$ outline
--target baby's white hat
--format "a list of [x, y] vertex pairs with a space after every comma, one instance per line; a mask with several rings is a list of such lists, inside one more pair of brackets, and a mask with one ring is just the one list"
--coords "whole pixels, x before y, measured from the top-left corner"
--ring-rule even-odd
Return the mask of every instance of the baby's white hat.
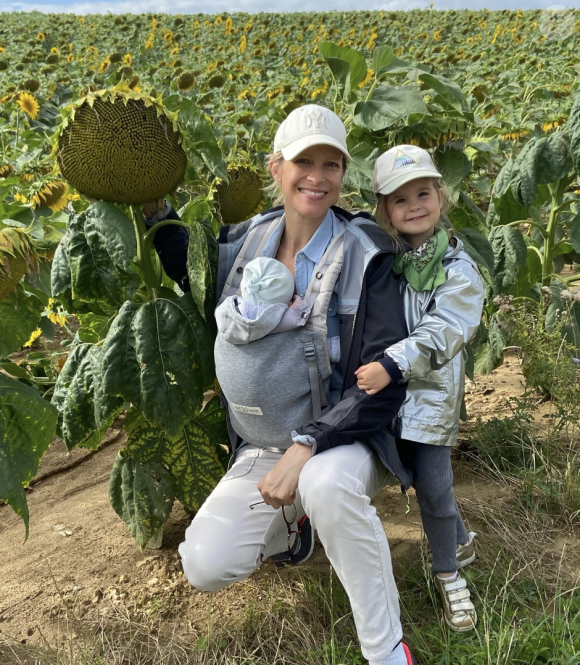
[[244, 299], [250, 300], [255, 304], [261, 302], [265, 304], [280, 303], [289, 304], [292, 299], [295, 288], [295, 283], [293, 275], [287, 267], [279, 261], [266, 257], [257, 257], [248, 263], [244, 269], [241, 284], [241, 294]]
[[412, 145], [399, 145], [388, 150], [379, 157], [375, 164], [373, 178], [373, 187], [375, 194], [389, 195], [406, 183], [419, 178], [443, 178], [435, 166], [429, 153], [423, 149]]

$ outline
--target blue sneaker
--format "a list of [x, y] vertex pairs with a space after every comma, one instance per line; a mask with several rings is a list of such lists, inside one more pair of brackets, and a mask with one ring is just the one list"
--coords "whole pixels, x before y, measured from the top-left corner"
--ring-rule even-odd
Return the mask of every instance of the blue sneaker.
[[297, 523], [297, 530], [300, 537], [296, 541], [291, 550], [288, 550], [272, 556], [271, 559], [277, 567], [282, 567], [298, 565], [303, 563], [309, 559], [314, 549], [314, 536], [312, 527], [308, 516], [304, 515]]

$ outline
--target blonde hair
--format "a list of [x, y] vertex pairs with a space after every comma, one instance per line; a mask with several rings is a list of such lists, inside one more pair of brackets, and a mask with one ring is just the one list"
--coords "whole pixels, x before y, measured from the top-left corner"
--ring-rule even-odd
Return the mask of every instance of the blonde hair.
[[[271, 183], [264, 188], [265, 193], [272, 198], [276, 197], [273, 202], [273, 207], [284, 205], [285, 201], [280, 183], [272, 177]], [[276, 151], [267, 155], [266, 155], [264, 163], [267, 171], [271, 173], [271, 165], [275, 165], [279, 168], [284, 160], [284, 158], [281, 151]], [[349, 211], [349, 204], [340, 195], [335, 205]], [[346, 171], [347, 165], [346, 157], [342, 154], [343, 174]]]
[[[403, 238], [393, 225], [387, 210], [387, 202], [389, 196], [393, 196], [394, 192], [390, 194], [377, 194], [377, 202], [375, 216], [380, 227], [384, 229], [393, 239], [399, 248], [403, 248]], [[453, 206], [453, 204], [450, 193], [446, 186], [440, 178], [429, 178], [436, 192], [443, 191], [443, 199], [440, 211], [442, 215], [447, 215]], [[443, 228], [438, 221], [435, 228]], [[448, 231], [451, 238], [453, 231]]]

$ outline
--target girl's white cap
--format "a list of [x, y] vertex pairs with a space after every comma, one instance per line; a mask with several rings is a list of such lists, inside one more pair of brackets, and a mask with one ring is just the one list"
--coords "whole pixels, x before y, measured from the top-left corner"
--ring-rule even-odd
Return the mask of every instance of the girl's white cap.
[[406, 183], [419, 178], [443, 178], [437, 170], [429, 153], [421, 148], [411, 145], [399, 145], [390, 149], [379, 157], [376, 161], [373, 176], [373, 187], [375, 194], [390, 194]]
[[309, 104], [293, 110], [279, 126], [274, 141], [274, 152], [281, 151], [285, 160], [290, 160], [294, 158], [307, 148], [317, 145], [329, 145], [337, 148], [350, 160], [346, 141], [347, 137], [344, 125], [338, 116], [330, 110], [315, 104]]

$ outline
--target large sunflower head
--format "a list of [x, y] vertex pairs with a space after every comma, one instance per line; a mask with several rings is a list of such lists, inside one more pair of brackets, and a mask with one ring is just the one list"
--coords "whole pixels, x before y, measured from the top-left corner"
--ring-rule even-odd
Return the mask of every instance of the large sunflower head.
[[22, 92], [16, 102], [20, 109], [28, 115], [33, 120], [37, 117], [40, 107], [38, 103], [33, 95], [27, 92]]
[[81, 193], [91, 198], [113, 202], [136, 205], [163, 197], [177, 187], [185, 174], [187, 159], [183, 146], [184, 139], [177, 125], [177, 114], [168, 112], [160, 100], [129, 89], [125, 83], [113, 88], [92, 93], [67, 109], [57, 137], [54, 153], [64, 179]]

